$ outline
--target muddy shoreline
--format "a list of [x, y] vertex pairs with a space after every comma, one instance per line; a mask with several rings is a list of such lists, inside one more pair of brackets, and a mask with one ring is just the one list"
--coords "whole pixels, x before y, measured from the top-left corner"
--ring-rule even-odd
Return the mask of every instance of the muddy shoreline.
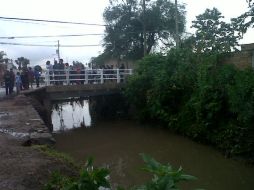
[[73, 169], [66, 164], [54, 158], [49, 157], [29, 145], [36, 144], [52, 144], [54, 141], [49, 130], [33, 106], [30, 98], [23, 95], [20, 95], [11, 97], [0, 99], [0, 158], [0, 189], [9, 190], [37, 190], [42, 189], [43, 185], [47, 182], [53, 171], [60, 171], [69, 174], [73, 172]]

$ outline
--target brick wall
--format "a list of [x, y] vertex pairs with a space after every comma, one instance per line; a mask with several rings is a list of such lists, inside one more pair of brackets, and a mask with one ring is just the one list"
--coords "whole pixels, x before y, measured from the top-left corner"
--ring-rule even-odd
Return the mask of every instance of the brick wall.
[[244, 51], [240, 51], [242, 52], [235, 52], [230, 54], [224, 58], [223, 58], [221, 62], [224, 64], [232, 64], [236, 66], [236, 67], [241, 69], [250, 68], [252, 67], [252, 52]]
[[229, 54], [220, 61], [223, 64], [232, 64], [236, 66], [238, 68], [242, 69], [249, 68], [253, 67], [254, 69], [254, 44], [245, 44], [241, 46], [241, 51], [239, 52], [234, 52]]

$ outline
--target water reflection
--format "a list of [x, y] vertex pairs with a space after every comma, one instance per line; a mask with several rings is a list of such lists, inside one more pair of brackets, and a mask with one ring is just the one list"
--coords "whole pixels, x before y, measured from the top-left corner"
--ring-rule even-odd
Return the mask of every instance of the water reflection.
[[91, 118], [89, 108], [89, 104], [88, 100], [82, 100], [78, 99], [80, 100], [74, 100], [67, 102], [62, 102], [54, 103], [53, 106], [51, 116], [52, 121], [53, 129], [54, 132], [58, 131], [62, 131], [74, 128], [83, 127], [81, 126], [90, 127], [91, 125]]

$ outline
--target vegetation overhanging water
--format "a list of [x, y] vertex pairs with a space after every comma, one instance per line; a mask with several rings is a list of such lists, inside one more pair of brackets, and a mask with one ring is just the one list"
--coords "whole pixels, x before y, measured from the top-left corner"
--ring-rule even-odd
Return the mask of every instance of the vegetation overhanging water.
[[[166, 129], [144, 126], [132, 121], [122, 119], [122, 120], [96, 120], [90, 128], [84, 126], [77, 128], [73, 125], [75, 129], [65, 131], [54, 135], [56, 139], [56, 149], [69, 154], [78, 160], [83, 161], [90, 156], [94, 156], [96, 165], [109, 167], [111, 174], [111, 179], [114, 184], [128, 186], [140, 184], [148, 179], [148, 175], [140, 170], [143, 164], [139, 154], [144, 152], [152, 156], [163, 163], [171, 163], [176, 168], [181, 165], [187, 173], [198, 177], [198, 180], [186, 183], [181, 186], [182, 189], [188, 189], [196, 187], [201, 187], [207, 189], [251, 189], [253, 186], [254, 168], [233, 160], [227, 159], [219, 152], [210, 147], [198, 144], [187, 139], [171, 133]], [[80, 111], [80, 107], [84, 106], [87, 114], [89, 114], [89, 101], [85, 100], [78, 103], [62, 103], [56, 107], [63, 107], [57, 111], [64, 112], [66, 106], [72, 105], [74, 109], [68, 109], [68, 114], [71, 115], [76, 111]], [[71, 117], [63, 118], [67, 124], [66, 119], [70, 119]], [[232, 181], [232, 178], [237, 179]], [[78, 120], [83, 121], [83, 119]]]

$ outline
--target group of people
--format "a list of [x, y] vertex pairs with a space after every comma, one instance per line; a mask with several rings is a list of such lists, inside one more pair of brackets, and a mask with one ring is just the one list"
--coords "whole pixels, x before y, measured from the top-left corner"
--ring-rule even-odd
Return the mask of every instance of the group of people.
[[[46, 63], [46, 68], [48, 73], [49, 81], [50, 79], [50, 84], [58, 85], [62, 85], [64, 81], [65, 81], [69, 80], [70, 84], [84, 84], [86, 79], [87, 81], [88, 79], [88, 83], [92, 83], [100, 81], [101, 73], [99, 72], [103, 72], [103, 78], [107, 80], [108, 81], [112, 81], [116, 79], [116, 71], [114, 71], [113, 65], [108, 65], [99, 67], [96, 72], [96, 69], [92, 70], [87, 69], [87, 71], [83, 64], [79, 62], [77, 63], [73, 62], [73, 65], [69, 65], [68, 63], [63, 63], [63, 59], [59, 59], [59, 63], [55, 60], [53, 66], [48, 60]], [[121, 80], [122, 81], [123, 81], [124, 75], [124, 71], [123, 71], [125, 68], [123, 64], [119, 67], [119, 72]], [[86, 75], [88, 75], [87, 78], [86, 77], [85, 79]], [[67, 80], [67, 76], [68, 74], [68, 78]]]
[[78, 64], [69, 65], [68, 63], [63, 63], [63, 59], [59, 59], [59, 61], [58, 63], [55, 59], [53, 66], [48, 60], [46, 63], [46, 68], [49, 73], [51, 84], [60, 85], [62, 85], [64, 80], [66, 80], [66, 71], [67, 71], [72, 75], [77, 75], [74, 77], [75, 76], [70, 76], [69, 80], [70, 78], [71, 83], [75, 83], [73, 82], [80, 84], [82, 80], [84, 80], [85, 79], [80, 76], [83, 75], [84, 77], [84, 69], [85, 69], [84, 65], [80, 63]]
[[16, 72], [16, 75], [15, 72], [12, 70], [14, 69], [6, 70], [4, 74], [4, 79], [5, 85], [6, 95], [8, 95], [12, 94], [14, 90], [14, 86], [16, 86], [16, 91], [18, 95], [21, 90], [25, 90], [29, 89], [29, 87], [33, 88], [34, 79], [36, 82], [36, 86], [39, 87], [40, 83], [40, 72], [37, 70], [36, 69], [34, 70], [30, 67], [26, 67]]
[[[63, 59], [59, 59], [59, 61], [58, 63], [55, 59], [53, 66], [48, 60], [46, 63], [46, 68], [49, 72], [50, 80], [52, 84], [54, 83], [55, 85], [62, 84], [63, 84], [63, 78], [64, 78], [63, 76], [65, 72], [63, 71], [70, 66], [68, 65], [70, 64], [66, 63], [64, 65]], [[53, 81], [55, 82], [52, 82]]]

